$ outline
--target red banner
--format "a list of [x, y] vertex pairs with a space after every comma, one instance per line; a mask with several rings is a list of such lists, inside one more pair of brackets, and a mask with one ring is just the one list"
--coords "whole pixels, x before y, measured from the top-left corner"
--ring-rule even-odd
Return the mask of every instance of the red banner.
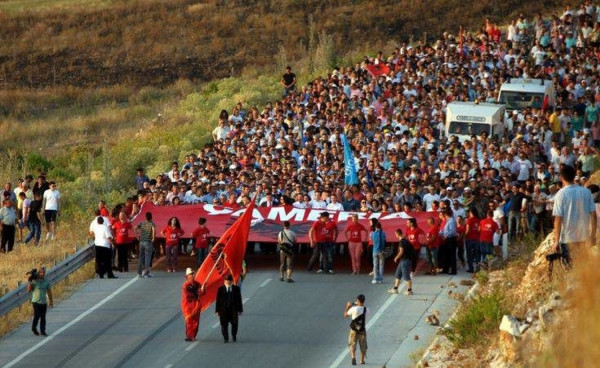
[[376, 78], [380, 77], [379, 76], [384, 74], [389, 76], [390, 71], [392, 70], [386, 65], [381, 62], [377, 64], [370, 64], [365, 66], [365, 70], [366, 69]]
[[232, 224], [213, 247], [196, 274], [195, 280], [205, 287], [205, 294], [202, 298], [202, 311], [206, 310], [216, 299], [217, 291], [223, 284], [225, 276], [232, 275], [236, 284], [242, 270], [242, 263], [246, 249], [254, 205], [254, 199], [250, 204], [247, 211]]
[[[236, 219], [244, 213], [245, 209], [234, 209], [206, 204], [170, 206], [156, 206], [147, 202], [142, 208], [140, 213], [134, 220], [134, 225], [145, 220], [145, 212], [151, 212], [158, 230], [157, 237], [170, 218], [174, 216], [178, 218], [185, 233], [183, 238], [192, 238], [191, 234], [197, 226], [198, 218], [203, 217], [207, 219], [206, 225], [212, 236], [221, 237], [234, 223]], [[288, 220], [292, 224], [291, 228], [297, 235], [299, 243], [309, 243], [308, 234], [310, 227], [324, 210], [320, 209], [301, 209], [288, 206], [280, 206], [271, 208], [261, 207], [253, 208], [248, 242], [276, 242], [277, 233], [282, 230], [282, 222]], [[426, 218], [432, 216], [437, 216], [437, 213], [415, 212], [409, 214], [403, 213], [358, 213], [360, 221], [368, 230], [370, 218], [374, 217], [380, 220], [388, 240], [395, 241], [394, 231], [398, 228], [406, 230], [406, 219], [415, 218], [418, 224], [423, 230], [427, 229]], [[347, 242], [344, 232], [351, 219], [353, 212], [339, 211], [327, 211], [331, 214], [330, 218], [337, 223], [339, 232], [337, 242]]]

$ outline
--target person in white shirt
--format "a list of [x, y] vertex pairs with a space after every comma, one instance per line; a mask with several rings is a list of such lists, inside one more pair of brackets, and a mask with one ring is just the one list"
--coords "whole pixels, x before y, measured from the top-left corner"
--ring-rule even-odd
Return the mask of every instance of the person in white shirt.
[[104, 217], [98, 215], [90, 225], [89, 230], [89, 236], [94, 239], [96, 258], [95, 257], [96, 265], [96, 271], [99, 278], [104, 278], [104, 274], [108, 274], [108, 278], [118, 278], [112, 273], [111, 250], [113, 237], [110, 230], [108, 220]]
[[426, 211], [428, 212], [432, 211], [432, 206], [434, 201], [440, 201], [440, 196], [436, 192], [435, 187], [431, 186], [428, 193], [423, 196], [423, 202], [425, 202], [426, 207]]
[[338, 201], [336, 196], [334, 195], [333, 195], [330, 197], [331, 201], [326, 207], [327, 210], [343, 211], [343, 205], [339, 202]]
[[367, 345], [366, 322], [366, 317], [369, 313], [369, 309], [364, 305], [365, 299], [364, 294], [358, 295], [355, 303], [349, 302], [346, 305], [344, 313], [344, 319], [349, 317], [354, 321], [353, 326], [362, 326], [362, 331], [356, 331], [360, 328], [353, 328], [351, 327], [348, 338], [350, 353], [352, 361], [352, 365], [356, 365], [356, 345], [358, 342], [361, 352], [361, 364], [365, 364], [365, 358], [368, 346]]
[[59, 213], [60, 207], [60, 202], [61, 196], [60, 192], [56, 189], [57, 185], [54, 181], [49, 182], [50, 189], [46, 190], [43, 195], [43, 205], [46, 224], [47, 232], [46, 240], [50, 239], [51, 240], [55, 240], [55, 224]]
[[530, 173], [533, 167], [532, 163], [527, 159], [524, 152], [521, 152], [519, 156], [518, 162], [520, 167], [518, 178], [517, 180], [521, 182], [523, 182], [530, 178]]

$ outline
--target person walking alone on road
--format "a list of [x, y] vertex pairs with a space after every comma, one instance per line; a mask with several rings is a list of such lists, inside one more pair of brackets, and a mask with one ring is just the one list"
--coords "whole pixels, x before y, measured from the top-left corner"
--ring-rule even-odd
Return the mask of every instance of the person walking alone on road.
[[366, 241], [367, 229], [357, 220], [359, 219], [358, 214], [353, 214], [351, 222], [347, 227], [345, 233], [346, 237], [348, 240], [348, 248], [351, 260], [352, 266], [352, 274], [360, 274], [360, 259], [362, 255], [363, 245]]
[[152, 277], [150, 270], [150, 266], [154, 249], [153, 245], [155, 238], [155, 225], [152, 220], [152, 213], [148, 211], [145, 215], [146, 221], [139, 223], [136, 228], [136, 233], [138, 234], [140, 243], [140, 249], [138, 261], [138, 277]]
[[224, 285], [219, 288], [217, 292], [217, 296], [215, 306], [215, 311], [219, 318], [221, 327], [221, 331], [224, 339], [224, 343], [228, 343], [229, 339], [229, 334], [228, 327], [231, 323], [231, 334], [234, 342], [237, 342], [238, 322], [238, 316], [243, 313], [243, 306], [240, 288], [236, 285], [233, 284], [233, 278], [230, 274], [225, 277]]
[[371, 237], [373, 244], [373, 249], [372, 253], [373, 257], [373, 280], [370, 282], [373, 284], [383, 284], [383, 271], [385, 259], [384, 254], [384, 249], [386, 241], [386, 237], [384, 232], [383, 232], [381, 223], [379, 221], [375, 226], [375, 231], [371, 232]]
[[358, 343], [361, 353], [361, 364], [365, 364], [365, 358], [367, 350], [366, 316], [370, 310], [364, 305], [365, 300], [365, 296], [361, 294], [358, 295], [355, 303], [349, 302], [346, 305], [344, 313], [344, 319], [349, 317], [353, 320], [350, 325], [350, 330], [348, 338], [348, 343], [352, 361], [352, 365], [356, 365], [356, 344]]
[[186, 280], [183, 284], [182, 289], [182, 298], [181, 305], [182, 313], [185, 319], [186, 335], [185, 341], [195, 341], [198, 331], [200, 319], [201, 307], [201, 297], [204, 293], [204, 287], [194, 279], [194, 273], [191, 268], [186, 268]]
[[296, 235], [294, 231], [290, 230], [290, 221], [284, 221], [284, 227], [282, 231], [278, 234], [278, 242], [280, 250], [280, 281], [284, 282], [284, 272], [288, 283], [292, 283], [294, 282], [291, 276], [293, 271], [294, 251], [294, 246], [296, 239]]
[[[37, 277], [32, 277], [32, 279], [29, 283], [27, 289], [31, 294], [31, 302], [33, 307], [34, 315], [32, 323], [32, 331], [34, 335], [38, 335], [47, 336], [46, 329], [46, 317], [47, 307], [53, 308], [53, 298], [49, 282], [45, 278], [45, 267], [42, 266], [37, 273]], [[38, 321], [39, 323], [40, 330], [38, 333]]]
[[389, 289], [388, 292], [394, 294], [398, 294], [398, 289], [401, 282], [404, 279], [407, 283], [407, 290], [404, 295], [412, 295], [413, 293], [412, 287], [411, 264], [414, 258], [413, 253], [416, 252], [413, 246], [409, 240], [405, 238], [401, 229], [397, 229], [395, 232], [396, 236], [399, 241], [399, 245], [398, 252], [393, 261], [398, 264], [395, 274], [395, 279], [393, 288]]

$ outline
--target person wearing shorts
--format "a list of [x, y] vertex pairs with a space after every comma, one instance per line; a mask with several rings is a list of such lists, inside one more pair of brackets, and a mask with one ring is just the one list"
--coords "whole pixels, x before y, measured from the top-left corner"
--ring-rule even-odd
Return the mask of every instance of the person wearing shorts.
[[57, 186], [55, 182], [51, 181], [49, 184], [50, 188], [44, 192], [43, 197], [44, 210], [44, 214], [46, 225], [47, 233], [46, 240], [55, 240], [55, 224], [57, 220], [58, 212], [60, 208], [60, 202], [61, 196], [60, 192], [56, 188]]
[[407, 284], [407, 290], [404, 295], [412, 295], [413, 293], [412, 287], [411, 268], [414, 249], [410, 242], [405, 238], [401, 229], [397, 229], [395, 232], [396, 236], [399, 241], [399, 245], [398, 252], [393, 261], [398, 264], [395, 274], [395, 279], [393, 288], [389, 289], [388, 292], [392, 294], [398, 294], [398, 289], [401, 282], [403, 279]]
[[357, 331], [351, 327], [348, 338], [348, 344], [352, 361], [352, 365], [356, 365], [356, 346], [358, 343], [361, 353], [361, 364], [365, 364], [365, 358], [368, 347], [367, 343], [366, 322], [366, 317], [370, 310], [364, 305], [365, 299], [364, 295], [360, 293], [354, 303], [350, 302], [347, 303], [344, 313], [344, 318], [351, 317], [352, 320], [362, 319], [362, 325], [363, 327], [361, 331]]

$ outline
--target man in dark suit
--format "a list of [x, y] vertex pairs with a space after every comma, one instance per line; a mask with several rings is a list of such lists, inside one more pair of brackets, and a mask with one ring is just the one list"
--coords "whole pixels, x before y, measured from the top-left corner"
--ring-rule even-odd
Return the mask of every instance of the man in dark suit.
[[241, 292], [239, 286], [233, 284], [233, 278], [230, 274], [225, 277], [224, 285], [218, 289], [215, 307], [216, 305], [215, 311], [218, 315], [220, 320], [221, 328], [225, 343], [229, 342], [228, 325], [230, 322], [232, 326], [231, 331], [233, 342], [236, 342], [238, 326], [238, 315], [242, 314], [243, 310]]

